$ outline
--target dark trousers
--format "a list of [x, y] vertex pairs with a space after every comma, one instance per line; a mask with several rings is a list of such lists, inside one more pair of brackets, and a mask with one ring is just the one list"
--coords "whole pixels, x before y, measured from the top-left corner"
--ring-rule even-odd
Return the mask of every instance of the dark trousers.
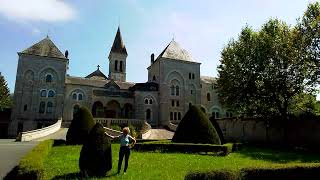
[[126, 172], [128, 166], [128, 162], [130, 154], [130, 148], [126, 146], [121, 146], [123, 147], [120, 147], [119, 155], [118, 168], [118, 172], [120, 172], [123, 158], [125, 155], [125, 161], [124, 172]]

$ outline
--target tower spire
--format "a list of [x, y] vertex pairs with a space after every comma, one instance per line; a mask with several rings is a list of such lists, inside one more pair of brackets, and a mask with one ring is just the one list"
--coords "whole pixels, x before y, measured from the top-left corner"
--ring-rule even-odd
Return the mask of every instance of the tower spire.
[[123, 54], [127, 54], [127, 53], [124, 43], [122, 39], [121, 31], [120, 30], [120, 26], [118, 26], [117, 32], [112, 46], [111, 51], [112, 52]]

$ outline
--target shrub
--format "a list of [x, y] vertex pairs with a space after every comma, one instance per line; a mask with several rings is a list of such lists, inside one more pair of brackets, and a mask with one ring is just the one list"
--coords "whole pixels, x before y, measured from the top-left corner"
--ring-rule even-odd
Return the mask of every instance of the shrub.
[[81, 107], [74, 115], [74, 117], [68, 130], [66, 138], [67, 144], [83, 144], [86, 140], [91, 129], [94, 125], [94, 122], [93, 117], [91, 113], [87, 108], [83, 107]]
[[182, 143], [173, 143], [166, 141], [161, 141], [159, 142], [154, 142], [136, 143], [134, 147], [133, 146], [134, 150], [141, 151], [151, 151], [170, 152], [191, 153], [214, 153], [214, 154], [223, 156], [227, 155], [232, 152], [232, 144], [220, 145], [206, 144], [202, 144]]
[[185, 180], [207, 180], [211, 179], [218, 180], [239, 180], [239, 174], [234, 171], [228, 170], [218, 170], [220, 171], [216, 171], [204, 172], [193, 172], [189, 173], [185, 176]]
[[221, 144], [220, 138], [215, 129], [204, 113], [197, 107], [195, 106], [191, 106], [179, 124], [175, 133], [172, 140], [173, 142], [182, 143], [194, 143], [215, 144]]
[[105, 176], [108, 171], [111, 170], [112, 166], [112, 159], [111, 142], [110, 140], [105, 133], [105, 131], [103, 125], [99, 123], [96, 123], [96, 124], [92, 129], [87, 140], [83, 146], [81, 150], [79, 162], [79, 166], [81, 171], [81, 174], [92, 177], [94, 176], [98, 177]]
[[17, 167], [13, 169], [13, 171], [8, 174], [5, 178], [6, 179], [43, 179], [44, 175], [44, 166], [43, 164], [44, 160], [50, 151], [53, 144], [53, 140], [47, 140], [41, 142], [36, 146], [21, 159]]

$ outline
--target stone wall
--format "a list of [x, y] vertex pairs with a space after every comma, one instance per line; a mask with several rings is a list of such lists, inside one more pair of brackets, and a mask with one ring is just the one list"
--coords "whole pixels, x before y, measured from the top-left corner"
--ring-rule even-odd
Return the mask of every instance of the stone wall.
[[262, 119], [247, 119], [225, 118], [217, 120], [224, 135], [226, 141], [238, 142], [259, 143], [284, 144], [297, 145], [320, 146], [320, 121], [308, 119], [309, 120], [294, 120], [286, 122], [278, 121], [274, 120], [269, 122], [265, 121]]

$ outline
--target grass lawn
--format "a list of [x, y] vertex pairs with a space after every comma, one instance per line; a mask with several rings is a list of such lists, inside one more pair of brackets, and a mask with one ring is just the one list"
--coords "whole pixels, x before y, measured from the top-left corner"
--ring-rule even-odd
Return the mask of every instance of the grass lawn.
[[[243, 148], [242, 150], [223, 157], [219, 157], [207, 155], [193, 154], [169, 153], [136, 152], [134, 151], [131, 152], [127, 174], [116, 175], [118, 157], [119, 145], [113, 143], [112, 147], [113, 159], [113, 169], [105, 179], [183, 179], [187, 172], [199, 170], [202, 171], [217, 169], [226, 169], [239, 170], [245, 167], [272, 166], [303, 165], [309, 165], [315, 163], [320, 163], [320, 155], [308, 153], [289, 152], [276, 150], [247, 147]], [[81, 146], [54, 146], [46, 159], [44, 163], [45, 169], [45, 179], [79, 179], [79, 171], [78, 162]]]

